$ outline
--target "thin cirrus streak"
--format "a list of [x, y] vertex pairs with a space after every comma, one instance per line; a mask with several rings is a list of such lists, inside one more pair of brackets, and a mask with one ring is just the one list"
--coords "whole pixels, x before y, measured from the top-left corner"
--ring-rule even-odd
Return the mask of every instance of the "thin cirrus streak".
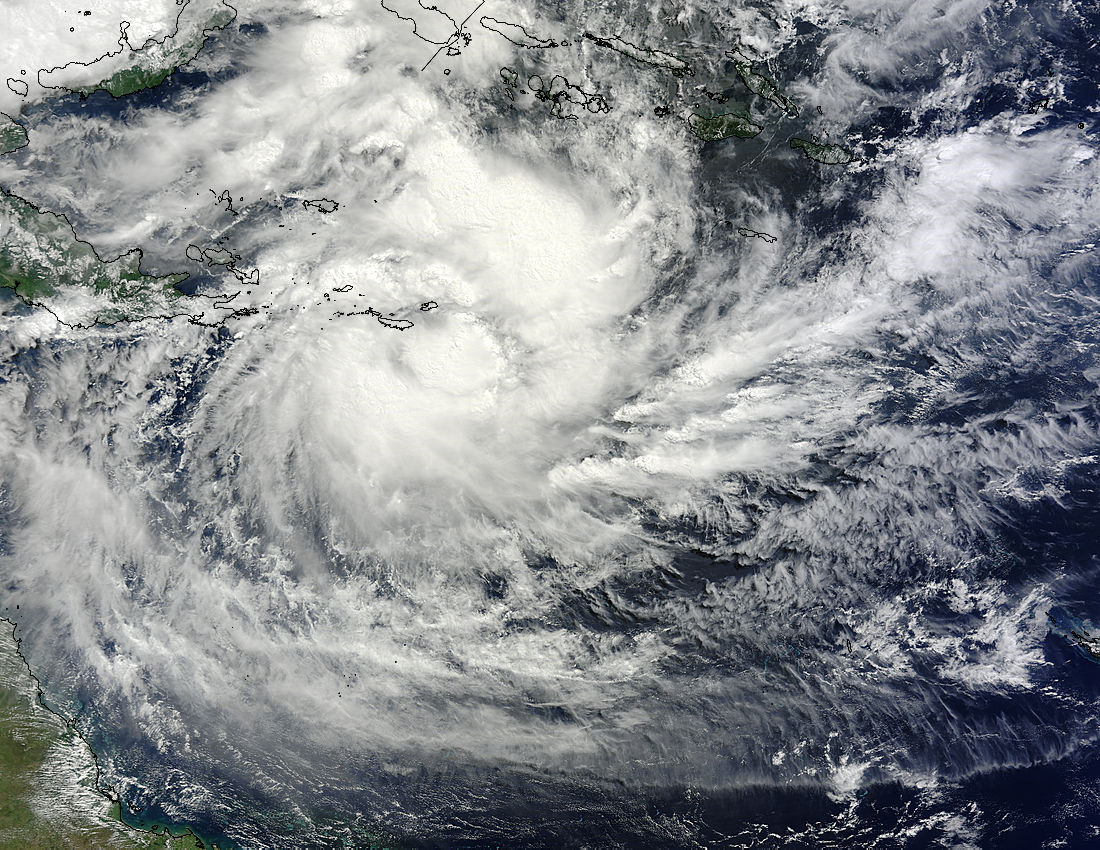
[[[841, 796], [877, 779], [921, 784], [1063, 755], [1088, 738], [1082, 707], [1069, 692], [1036, 687], [1058, 568], [997, 574], [998, 542], [1022, 504], [1069, 499], [1067, 479], [1094, 462], [1096, 368], [1088, 339], [1097, 162], [1078, 130], [1025, 110], [973, 111], [965, 93], [998, 77], [997, 39], [1011, 24], [982, 4], [915, 4], [799, 10], [819, 28], [823, 61], [787, 86], [822, 132], [859, 137], [881, 150], [846, 169], [808, 171], [790, 150], [751, 162], [733, 146], [701, 148], [680, 123], [651, 113], [662, 79], [609, 54], [559, 54], [616, 106], [610, 114], [557, 122], [531, 104], [504, 111], [495, 82], [516, 48], [481, 32], [442, 75], [416, 72], [423, 46], [378, 3], [239, 4], [240, 22], [266, 28], [215, 42], [196, 64], [209, 79], [130, 112], [29, 109], [34, 153], [0, 159], [0, 184], [66, 214], [108, 255], [140, 243], [158, 268], [184, 263], [186, 246], [224, 244], [261, 276], [235, 303], [258, 311], [213, 329], [175, 321], [61, 332], [37, 314], [10, 312], [3, 385], [4, 610], [18, 603], [29, 654], [56, 700], [84, 700], [111, 781], [178, 818], [212, 817], [245, 844], [264, 841], [244, 803], [356, 810], [430, 836], [476, 804], [413, 771], [485, 788], [488, 769], [572, 787], [647, 789], [804, 784]], [[762, 57], [806, 50], [781, 15], [695, 4], [678, 14], [688, 36], [716, 21]], [[661, 27], [632, 8], [560, 14], [549, 34], [626, 19], [657, 40]], [[889, 91], [892, 107], [918, 117], [949, 106], [958, 120], [874, 136]], [[968, 700], [1026, 693], [1030, 708], [1003, 717], [966, 712]], [[1007, 399], [996, 391], [1026, 374], [1044, 390]], [[965, 31], [971, 59], [951, 58], [944, 40]], [[722, 63], [717, 49], [694, 56], [698, 79]], [[339, 201], [331, 215], [302, 209], [302, 198]], [[414, 325], [403, 332], [384, 327], [367, 309]], [[779, 237], [745, 240], [727, 221]], [[501, 18], [535, 20], [519, 6], [495, 9]], [[212, 201], [224, 188], [238, 205], [233, 214]]]

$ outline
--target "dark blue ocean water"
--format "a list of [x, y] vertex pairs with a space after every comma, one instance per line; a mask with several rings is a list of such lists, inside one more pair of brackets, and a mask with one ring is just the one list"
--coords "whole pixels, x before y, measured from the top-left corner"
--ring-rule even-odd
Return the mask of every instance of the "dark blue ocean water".
[[[930, 791], [878, 776], [839, 798], [818, 787], [751, 783], [730, 792], [675, 786], [641, 792], [625, 775], [621, 784], [587, 777], [441, 766], [397, 779], [363, 756], [349, 757], [340, 780], [318, 792], [307, 775], [278, 792], [260, 793], [226, 762], [211, 770], [208, 788], [228, 809], [190, 815], [185, 823], [219, 846], [494, 848], [715, 847], [807, 848], [1064, 847], [1074, 850], [1100, 846], [1100, 750], [1095, 719], [1100, 691], [1100, 657], [1089, 650], [1092, 635], [1100, 654], [1100, 495], [1097, 491], [1100, 461], [1082, 459], [1100, 451], [1099, 441], [1059, 478], [1060, 494], [1002, 505], [996, 525], [966, 545], [981, 558], [974, 577], [997, 579], [1020, 594], [1037, 579], [1050, 583], [1053, 598], [1043, 649], [1046, 665], [1033, 674], [1032, 690], [985, 694], [941, 692], [946, 714], [1030, 737], [1025, 743], [988, 741], [988, 752], [974, 753], [975, 741], [934, 748], [941, 767], [966, 766]], [[1100, 68], [1095, 60], [1100, 15], [1095, 4], [1077, 4], [1068, 15], [1040, 3], [990, 14], [982, 28], [964, 33], [947, 52], [980, 54], [988, 82], [962, 114], [914, 107], [921, 92], [934, 90], [943, 67], [934, 60], [913, 69], [903, 82], [868, 81], [896, 94], [899, 105], [883, 105], [860, 130], [870, 139], [920, 138], [976, 125], [1007, 110], [1047, 109], [1048, 124], [1088, 137], [1095, 129]], [[1041, 358], [982, 369], [960, 379], [957, 403], [931, 411], [924, 422], [950, 431], [980, 420], [990, 434], [1020, 428], [1012, 410], [1066, 418], [1066, 427], [1100, 427], [1100, 399], [1084, 374], [1096, 364], [1090, 318], [1076, 306], [1038, 317], [1012, 337], [986, 340], [976, 316], [972, 344], [1013, 346], [1040, 337]], [[733, 539], [694, 525], [667, 526], [654, 519], [649, 528], [678, 548], [672, 569], [629, 582], [611, 582], [564, 600], [553, 621], [564, 628], [623, 634], [658, 617], [646, 604], [655, 593], [700, 599], [710, 582], [751, 578], [770, 564], [767, 558], [713, 554]], [[735, 157], [715, 145], [704, 158], [699, 194], [731, 220], [737, 211], [713, 186], [739, 178], [777, 190], [773, 195], [828, 252], [840, 253], [864, 201], [881, 187], [881, 176], [874, 168], [848, 177], [847, 194], [821, 192], [821, 168], [788, 156], [782, 141], [745, 145]], [[172, 110], [179, 99], [233, 78], [232, 67], [215, 73], [184, 68], [155, 90], [118, 101], [101, 92], [86, 99], [65, 98], [28, 111], [28, 125], [86, 114], [123, 124], [144, 110]], [[730, 647], [690, 650], [670, 662], [678, 673], [706, 674], [728, 663], [761, 668], [760, 705], [772, 700], [766, 674], [797, 666], [824, 642], [822, 636], [792, 633], [769, 647], [755, 647], [731, 660]], [[89, 693], [81, 718], [96, 749], [116, 758], [122, 774], [158, 776], [174, 765], [142, 739], [139, 731], [111, 725], [120, 715]], [[1022, 101], [1017, 90], [996, 76], [1010, 66], [1029, 73], [1056, 67], [1066, 80], [1064, 96], [1050, 106]], [[844, 488], [874, 463], [842, 443], [820, 447], [815, 484]], [[861, 355], [884, 358], [902, 374], [925, 374], [937, 364], [938, 352], [914, 350], [886, 339], [880, 350]], [[894, 393], [873, 411], [874, 425], [908, 421], [923, 400], [899, 379]], [[176, 802], [155, 786], [132, 799], [142, 810], [127, 819], [140, 826], [172, 822]], [[748, 482], [753, 511], [810, 501], [813, 493]], [[935, 570], [915, 555], [883, 566], [883, 583], [907, 584]], [[168, 423], [185, 423], [203, 393], [204, 381], [198, 377], [165, 416]], [[1049, 270], [1052, 288], [1072, 286], [1078, 296], [1100, 297], [1095, 261], [1079, 279], [1066, 283]], [[180, 439], [168, 430], [146, 445], [152, 455], [180, 455]], [[950, 633], [963, 615], [929, 605], [926, 621]], [[68, 343], [59, 340], [54, 351], [28, 350], [14, 367], [31, 375], [46, 354], [58, 354]], [[218, 362], [232, 342], [223, 330], [205, 353], [205, 366]], [[813, 63], [813, 40], [791, 58], [791, 79], [801, 75], [795, 60]], [[298, 801], [313, 819], [310, 827], [286, 812]], [[207, 544], [216, 555], [229, 547], [211, 530]], [[869, 141], [862, 155], [873, 160], [887, 145]], [[489, 595], [503, 593], [502, 579], [488, 578]], [[839, 622], [827, 639], [842, 643], [846, 633]], [[263, 31], [244, 31], [235, 38], [261, 38]], [[920, 737], [911, 730], [899, 730], [899, 740]], [[773, 552], [773, 556], [798, 558], [804, 552]], [[404, 813], [386, 817], [396, 801]], [[748, 173], [745, 150], [755, 158]]]

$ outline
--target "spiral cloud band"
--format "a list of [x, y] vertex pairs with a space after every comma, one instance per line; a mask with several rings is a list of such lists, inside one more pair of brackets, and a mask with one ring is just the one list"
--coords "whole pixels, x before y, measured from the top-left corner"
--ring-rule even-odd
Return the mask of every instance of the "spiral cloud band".
[[[987, 815], [971, 806], [943, 819], [942, 795], [977, 773], [1070, 757], [1095, 737], [1088, 696], [1050, 664], [1050, 610], [1078, 598], [1086, 573], [1063, 543], [1089, 510], [1082, 483], [1095, 473], [1098, 431], [1095, 247], [1100, 162], [1070, 106], [1079, 59], [1067, 34], [1090, 24], [972, 2], [733, 5], [422, 3], [333, 0], [235, 2], [233, 23], [200, 35], [223, 4], [195, 2], [190, 10], [118, 7], [135, 49], [169, 23], [204, 46], [161, 84], [125, 97], [57, 94], [89, 84], [87, 71], [44, 54], [20, 114], [30, 144], [0, 159], [0, 187], [66, 219], [106, 259], [140, 247], [148, 274], [189, 273], [177, 316], [86, 322], [76, 293], [47, 310], [10, 298], [3, 317], [0, 610], [16, 619], [48, 699], [77, 718], [123, 798], [177, 824], [202, 825], [229, 846], [330, 846], [328, 837], [385, 828], [416, 842], [469, 841], [518, 846], [762, 846], [753, 817], [719, 824], [708, 803], [751, 789], [799, 789], [824, 801], [817, 836], [843, 835], [859, 790], [889, 782], [912, 794], [907, 824], [948, 836], [986, 829]], [[722, 93], [751, 105], [753, 126], [694, 122]], [[609, 831], [587, 840], [580, 824], [597, 820]], [[1041, 97], [1068, 105], [1028, 110]]]

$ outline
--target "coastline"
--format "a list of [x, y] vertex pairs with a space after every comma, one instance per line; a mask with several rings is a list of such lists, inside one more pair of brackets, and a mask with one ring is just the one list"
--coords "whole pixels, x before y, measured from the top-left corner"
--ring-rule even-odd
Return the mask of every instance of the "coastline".
[[[0, 681], [0, 688], [9, 703], [30, 696], [28, 722], [21, 731], [36, 725], [30, 716], [36, 709], [43, 711], [54, 723], [54, 730], [43, 730], [39, 722], [33, 731], [41, 734], [41, 739], [35, 743], [43, 750], [41, 764], [47, 768], [50, 752], [68, 736], [81, 748], [91, 769], [90, 781], [86, 786], [106, 803], [105, 811], [101, 813], [101, 823], [70, 824], [73, 832], [114, 827], [120, 832], [119, 838], [130, 846], [184, 850], [234, 850], [230, 846], [216, 843], [198, 834], [189, 825], [155, 823], [146, 828], [131, 822], [139, 816], [104, 779], [98, 755], [86, 737], [70, 718], [48, 704], [42, 687], [21, 647], [22, 639], [18, 634], [18, 623], [7, 617], [0, 617], [0, 624], [7, 624], [0, 639], [11, 644], [10, 649], [27, 680], [22, 683]], [[19, 802], [25, 805], [25, 812], [19, 810], [21, 806], [8, 804], [4, 814], [27, 817], [28, 824], [35, 824], [42, 816], [35, 808], [31, 793]], [[76, 771], [62, 764], [61, 769], [68, 773], [75, 794], [81, 783]], [[56, 822], [52, 814], [47, 819], [50, 830], [65, 830], [66, 824]], [[6, 817], [0, 824], [0, 845], [5, 841]], [[7, 736], [9, 722], [5, 722], [0, 729], [0, 735]], [[26, 741], [16, 741], [23, 752], [28, 748]], [[0, 653], [8, 653], [9, 647], [0, 645]], [[48, 740], [52, 731], [54, 740]]]

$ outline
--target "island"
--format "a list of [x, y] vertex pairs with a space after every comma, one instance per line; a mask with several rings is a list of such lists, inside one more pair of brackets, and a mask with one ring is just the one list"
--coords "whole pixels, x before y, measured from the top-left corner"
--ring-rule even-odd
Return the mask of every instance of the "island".
[[586, 91], [570, 82], [564, 75], [554, 75], [548, 84], [540, 75], [531, 75], [528, 79], [528, 87], [535, 95], [537, 99], [551, 104], [550, 113], [554, 118], [575, 120], [579, 117], [569, 108], [570, 104], [582, 107], [592, 113], [609, 113], [612, 108], [600, 94]]
[[763, 126], [756, 123], [746, 116], [738, 113], [723, 113], [707, 117], [693, 112], [686, 120], [689, 127], [695, 136], [705, 141], [717, 141], [733, 137], [745, 139], [754, 137], [763, 131]]
[[124, 21], [120, 25], [119, 49], [87, 62], [75, 62], [39, 72], [39, 83], [46, 88], [64, 89], [86, 97], [97, 91], [104, 91], [117, 98], [125, 96], [157, 86], [180, 67], [193, 60], [199, 53], [210, 35], [226, 26], [236, 18], [236, 10], [222, 0], [181, 0], [173, 32], [160, 39], [152, 39], [139, 46], [131, 45], [128, 35], [129, 23]]
[[777, 106], [792, 117], [798, 114], [798, 109], [791, 99], [782, 94], [776, 84], [765, 76], [754, 71], [751, 63], [745, 60], [739, 52], [733, 51], [727, 51], [727, 56], [734, 60], [734, 64], [739, 77], [750, 91]]
[[586, 31], [584, 37], [602, 47], [612, 50], [642, 63], [669, 71], [676, 76], [689, 76], [694, 75], [694, 70], [687, 62], [669, 53], [641, 47], [624, 40], [618, 36], [602, 37]]
[[333, 200], [324, 198], [313, 200], [303, 200], [303, 207], [308, 210], [312, 209], [324, 214], [328, 214], [336, 211], [339, 207], [339, 203]]
[[29, 86], [25, 81], [10, 77], [6, 79], [6, 85], [9, 90], [21, 97], [27, 97], [29, 93]]
[[745, 227], [739, 227], [738, 230], [739, 235], [748, 238], [758, 238], [769, 244], [777, 242], [777, 238], [775, 235]]
[[529, 32], [524, 26], [485, 16], [478, 21], [482, 27], [498, 34], [517, 46], [529, 49], [546, 49], [558, 47], [558, 43], [550, 39], [543, 39]]
[[807, 158], [822, 164], [833, 165], [842, 165], [852, 162], [855, 158], [853, 154], [842, 146], [834, 144], [824, 144], [796, 137], [791, 139], [789, 143], [792, 149], [801, 151]]

